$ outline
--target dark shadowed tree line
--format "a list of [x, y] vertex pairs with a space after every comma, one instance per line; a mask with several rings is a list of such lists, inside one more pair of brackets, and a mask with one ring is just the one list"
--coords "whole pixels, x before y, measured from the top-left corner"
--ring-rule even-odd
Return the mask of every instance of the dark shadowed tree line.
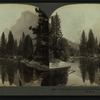
[[10, 31], [8, 35], [8, 39], [6, 40], [4, 32], [2, 33], [1, 38], [1, 43], [0, 52], [0, 56], [3, 58], [16, 58], [17, 56], [21, 56], [26, 59], [32, 60], [33, 56], [32, 58], [33, 54], [33, 50], [34, 52], [33, 47], [32, 40], [30, 36], [28, 35], [25, 36], [24, 32], [21, 39], [20, 40], [19, 44], [18, 45], [16, 38], [15, 40], [11, 31]]
[[1, 40], [0, 55], [1, 57], [6, 58], [4, 57], [9, 58], [14, 58], [14, 57], [16, 58], [17, 56], [22, 58], [23, 59], [34, 60], [40, 62], [41, 62], [41, 64], [49, 65], [49, 31], [48, 22], [48, 18], [43, 11], [37, 8], [35, 10], [38, 14], [38, 24], [36, 28], [34, 28], [31, 26], [30, 25], [29, 30], [32, 30], [34, 35], [35, 34], [36, 34], [36, 38], [34, 39], [36, 42], [35, 46], [34, 44], [33, 46], [33, 39], [29, 36], [31, 35], [26, 35], [26, 37], [24, 33], [23, 33], [21, 38], [19, 42], [19, 44], [16, 39], [15, 40], [11, 31], [9, 32], [8, 39], [6, 40], [4, 32], [2, 33]]
[[82, 32], [80, 44], [80, 55], [83, 56], [93, 56], [99, 54], [100, 54], [100, 42], [99, 44], [97, 38], [94, 37], [94, 34], [92, 30], [90, 29], [88, 36], [88, 40], [85, 34], [85, 31]]

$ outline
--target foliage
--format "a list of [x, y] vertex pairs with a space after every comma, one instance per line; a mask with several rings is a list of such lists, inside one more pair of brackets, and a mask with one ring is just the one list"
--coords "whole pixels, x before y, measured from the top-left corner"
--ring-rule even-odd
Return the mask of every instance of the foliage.
[[86, 56], [87, 52], [87, 42], [84, 30], [82, 33], [80, 45], [80, 55], [82, 56]]
[[28, 35], [27, 35], [24, 40], [23, 47], [23, 57], [27, 59], [32, 60], [33, 58], [33, 44], [30, 36]]
[[6, 51], [7, 47], [5, 46], [7, 46], [5, 36], [4, 32], [3, 31], [1, 38], [1, 49], [0, 47], [1, 53], [1, 57], [5, 57], [6, 53]]
[[93, 33], [92, 29], [90, 29], [88, 37], [88, 41], [86, 38], [84, 30], [81, 36], [80, 49], [80, 55], [83, 56], [93, 56], [95, 54], [96, 55], [100, 53], [100, 44], [99, 46], [97, 38], [94, 37], [94, 33]]
[[69, 50], [68, 43], [66, 39], [62, 37], [61, 27], [60, 24], [61, 22], [58, 14], [55, 15], [51, 17], [50, 30], [49, 28], [50, 32], [49, 30], [50, 33], [49, 38], [50, 36], [49, 40], [49, 44], [50, 48], [49, 49], [50, 53], [49, 54], [50, 60], [55, 59], [53, 58], [58, 59], [65, 61], [68, 59], [69, 55]]
[[34, 59], [37, 61], [41, 62], [43, 64], [49, 65], [49, 30], [48, 21], [48, 17], [46, 15], [41, 9], [37, 8], [35, 9], [38, 14], [39, 19], [38, 20], [38, 26], [36, 28], [32, 28], [32, 26], [29, 27], [29, 29], [33, 31], [33, 34], [36, 34], [36, 46], [35, 44], [36, 47], [34, 55]]
[[91, 29], [90, 29], [88, 38], [87, 45], [88, 54], [92, 54], [91, 55], [93, 54], [95, 49], [93, 48], [95, 48], [95, 44], [94, 35]]
[[10, 31], [8, 36], [7, 49], [8, 52], [7, 52], [9, 56], [12, 56], [14, 53], [14, 38], [12, 32]]

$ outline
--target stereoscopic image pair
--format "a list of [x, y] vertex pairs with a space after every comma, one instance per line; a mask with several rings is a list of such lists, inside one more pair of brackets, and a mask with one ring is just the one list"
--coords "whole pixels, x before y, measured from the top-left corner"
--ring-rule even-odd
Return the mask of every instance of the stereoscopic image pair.
[[0, 86], [37, 86], [100, 86], [100, 4], [72, 4], [63, 6], [57, 9], [53, 12], [49, 18], [43, 10], [33, 5], [19, 4], [0, 4]]

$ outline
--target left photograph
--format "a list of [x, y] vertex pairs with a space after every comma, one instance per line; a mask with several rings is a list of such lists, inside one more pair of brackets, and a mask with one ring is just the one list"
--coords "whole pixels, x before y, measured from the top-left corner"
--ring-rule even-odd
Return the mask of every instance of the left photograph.
[[39, 8], [34, 6], [21, 4], [0, 4], [0, 86], [44, 86], [48, 83], [46, 77], [48, 76], [49, 62], [49, 33], [48, 22], [48, 18], [44, 12]]

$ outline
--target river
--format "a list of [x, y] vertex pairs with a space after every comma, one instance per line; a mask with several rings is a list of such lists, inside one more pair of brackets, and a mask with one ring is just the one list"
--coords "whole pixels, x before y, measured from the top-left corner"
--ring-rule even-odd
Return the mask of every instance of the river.
[[74, 70], [74, 72], [68, 75], [68, 81], [66, 86], [99, 86], [100, 84], [100, 60], [96, 59], [81, 58], [75, 58], [73, 63], [71, 63], [71, 69], [69, 70]]
[[63, 70], [64, 69], [59, 69], [59, 71], [57, 71], [53, 70], [53, 74], [51, 70], [50, 74], [50, 80], [51, 84], [49, 85], [54, 86], [56, 85], [57, 86], [61, 85], [59, 86], [99, 86], [100, 84], [100, 60], [96, 59], [79, 58], [78, 58], [73, 58], [73, 62], [69, 64], [71, 65], [71, 66], [70, 70], [65, 69]]
[[4, 59], [0, 59], [0, 86], [41, 86], [41, 83], [46, 73], [45, 71], [40, 71], [33, 68], [27, 66], [23, 63], [17, 61]]
[[100, 86], [100, 60], [97, 59], [93, 60], [95, 59], [78, 58], [74, 58], [73, 62], [71, 64], [70, 62], [71, 68], [62, 68], [54, 69], [46, 71], [38, 70], [27, 66], [23, 63], [19, 62], [15, 60], [0, 59], [0, 86]]

